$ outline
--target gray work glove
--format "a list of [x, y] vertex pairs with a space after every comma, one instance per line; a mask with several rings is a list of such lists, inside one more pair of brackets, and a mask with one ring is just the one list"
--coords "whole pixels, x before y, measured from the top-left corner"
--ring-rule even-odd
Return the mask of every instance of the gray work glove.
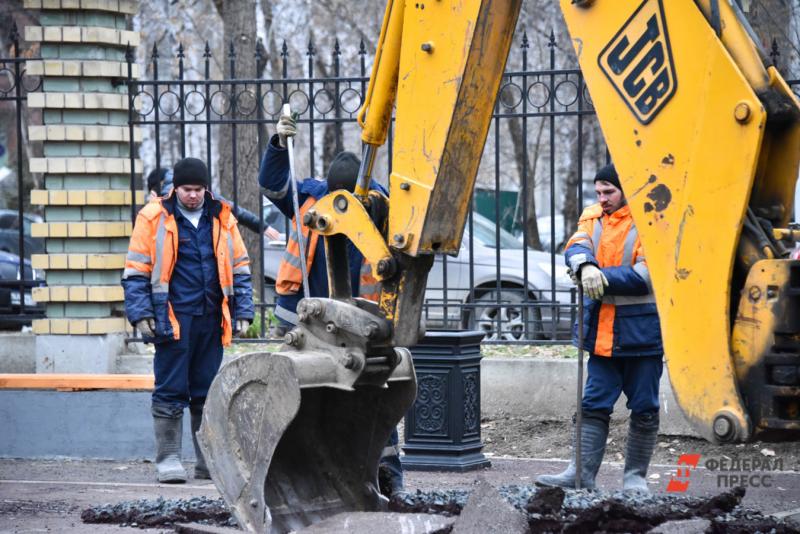
[[580, 269], [580, 277], [584, 293], [594, 300], [601, 300], [604, 294], [605, 289], [608, 285], [608, 281], [607, 279], [600, 269], [592, 264], [586, 263]]
[[135, 328], [140, 332], [143, 337], [155, 337], [155, 323], [154, 318], [145, 318], [135, 323]]
[[248, 319], [237, 319], [235, 322], [234, 336], [238, 337], [242, 337], [248, 330], [251, 323]]
[[286, 140], [289, 137], [294, 137], [297, 132], [295, 119], [288, 115], [282, 114], [276, 126], [276, 131], [279, 138], [279, 143], [281, 147], [286, 148], [287, 144]]

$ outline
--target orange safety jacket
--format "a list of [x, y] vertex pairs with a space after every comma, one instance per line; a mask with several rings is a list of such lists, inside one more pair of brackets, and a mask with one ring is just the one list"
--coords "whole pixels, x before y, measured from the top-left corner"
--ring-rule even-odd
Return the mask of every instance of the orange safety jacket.
[[[658, 317], [643, 248], [630, 211], [630, 207], [626, 205], [609, 215], [604, 214], [599, 203], [586, 208], [579, 219], [578, 229], [566, 244], [565, 255], [567, 265], [577, 274], [583, 264], [589, 263], [599, 267], [609, 282], [601, 302], [584, 296], [584, 333], [583, 348], [598, 356], [639, 356], [664, 354]], [[574, 336], [577, 342], [577, 328]]]
[[[303, 282], [302, 277], [300, 249], [298, 242], [296, 228], [296, 215], [292, 219], [291, 226], [285, 252], [278, 269], [276, 284], [276, 292], [281, 295], [294, 295], [299, 292]], [[359, 296], [375, 302], [379, 301], [380, 291], [380, 284], [372, 275], [371, 267], [365, 257], [360, 272]], [[319, 238], [319, 234], [315, 231], [311, 230], [301, 222], [301, 231], [305, 243], [306, 261], [306, 271], [310, 272], [312, 267]], [[300, 221], [303, 221], [305, 215], [316, 202], [315, 197], [309, 196], [300, 208]]]
[[[180, 326], [168, 299], [170, 282], [178, 254], [178, 228], [174, 214], [164, 206], [174, 193], [169, 197], [154, 199], [141, 209], [137, 216], [130, 242], [123, 275], [128, 320], [133, 324], [144, 318], [154, 318], [156, 325], [156, 339], [180, 339]], [[235, 294], [235, 276], [247, 274], [247, 284], [249, 288], [250, 261], [229, 204], [215, 200], [210, 193], [206, 193], [206, 202], [214, 202], [219, 212], [213, 218], [213, 245], [223, 297], [222, 306], [222, 342], [224, 346], [230, 345], [233, 331], [230, 304]], [[134, 282], [143, 278], [149, 280], [149, 291], [144, 294], [138, 289], [148, 285]], [[244, 310], [240, 318], [252, 319], [252, 310]], [[248, 298], [249, 308], [253, 302]]]

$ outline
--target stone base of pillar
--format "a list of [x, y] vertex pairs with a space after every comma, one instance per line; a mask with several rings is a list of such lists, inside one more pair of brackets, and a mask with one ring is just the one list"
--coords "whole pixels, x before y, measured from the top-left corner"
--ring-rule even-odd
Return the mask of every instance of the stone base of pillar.
[[86, 373], [99, 374], [116, 373], [119, 356], [126, 352], [125, 333], [116, 333], [100, 335], [36, 335], [35, 347], [36, 373]]

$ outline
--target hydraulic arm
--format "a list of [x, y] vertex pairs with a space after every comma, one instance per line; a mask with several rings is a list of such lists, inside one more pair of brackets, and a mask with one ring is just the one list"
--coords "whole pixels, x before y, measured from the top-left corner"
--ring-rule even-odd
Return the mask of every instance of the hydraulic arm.
[[[343, 511], [377, 510], [386, 502], [377, 489], [377, 470], [380, 456], [392, 430], [413, 403], [417, 384], [408, 347], [418, 340], [424, 291], [434, 253], [457, 253], [490, 118], [522, 0], [434, 0], [423, 2], [388, 1], [369, 89], [359, 120], [363, 126], [364, 158], [355, 192], [332, 191], [308, 211], [302, 223], [324, 236], [331, 298], [304, 298], [297, 307], [299, 325], [288, 333], [280, 352], [247, 354], [223, 367], [210, 388], [199, 441], [216, 484], [244, 529], [256, 532], [288, 532]], [[379, 303], [352, 297], [347, 239], [363, 253], [381, 286]], [[388, 198], [369, 188], [376, 149], [386, 141], [394, 106], [394, 154]]]
[[788, 229], [800, 156], [800, 107], [780, 75], [755, 43], [749, 26], [734, 2], [724, 0], [561, 0], [561, 6], [613, 160], [617, 167], [643, 243], [659, 311], [669, 374], [679, 405], [700, 434], [712, 441], [746, 440], [762, 432], [787, 440], [800, 426], [800, 264], [787, 258], [797, 234]]

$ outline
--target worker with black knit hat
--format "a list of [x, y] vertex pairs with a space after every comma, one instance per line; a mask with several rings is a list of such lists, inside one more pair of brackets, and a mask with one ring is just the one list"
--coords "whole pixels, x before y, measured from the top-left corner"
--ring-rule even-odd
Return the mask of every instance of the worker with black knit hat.
[[[261, 162], [259, 180], [263, 194], [287, 217], [292, 219], [291, 228], [284, 257], [279, 267], [276, 283], [277, 296], [275, 315], [280, 325], [272, 330], [274, 335], [281, 336], [297, 324], [296, 306], [303, 296], [300, 248], [297, 240], [295, 215], [302, 223], [304, 214], [321, 198], [330, 191], [344, 189], [353, 193], [361, 161], [355, 154], [345, 151], [336, 155], [331, 163], [324, 180], [309, 178], [298, 182], [298, 201], [300, 213], [294, 214], [292, 185], [286, 139], [296, 134], [295, 120], [290, 115], [282, 115]], [[328, 298], [329, 291], [324, 242], [318, 233], [301, 224], [301, 230], [305, 246], [309, 291], [311, 297]], [[370, 265], [364, 259], [363, 255], [352, 243], [348, 242], [348, 250], [352, 295], [375, 301], [378, 297], [379, 284], [372, 276]], [[388, 481], [388, 488], [381, 488], [388, 493], [396, 493], [403, 488], [403, 476], [399, 456], [398, 435], [396, 429], [385, 449], [381, 462], [382, 478]], [[370, 187], [388, 196], [388, 192], [376, 182], [372, 180]]]
[[[173, 168], [173, 191], [167, 196], [153, 199], [138, 213], [129, 246], [122, 283], [124, 289], [127, 318], [147, 342], [155, 343], [154, 371], [155, 383], [151, 403], [156, 445], [156, 469], [158, 482], [186, 482], [187, 474], [181, 462], [183, 409], [189, 407], [193, 436], [200, 427], [205, 400], [211, 383], [221, 364], [224, 346], [230, 344], [233, 336], [246, 331], [254, 316], [254, 308], [248, 255], [229, 205], [214, 198], [208, 190], [209, 178], [206, 165], [197, 158], [183, 158]], [[194, 478], [209, 479], [210, 475], [195, 437], [196, 466]]]
[[644, 252], [615, 167], [609, 165], [599, 170], [594, 179], [598, 203], [586, 208], [580, 217], [578, 228], [566, 245], [565, 260], [584, 292], [584, 339], [578, 339], [576, 326], [574, 340], [589, 352], [588, 376], [581, 405], [581, 457], [578, 461], [575, 454], [566, 470], [559, 474], [539, 476], [537, 484], [575, 488], [576, 470], [580, 469], [582, 487], [592, 489], [604, 455], [610, 419], [615, 403], [623, 391], [627, 398], [627, 408], [631, 410], [623, 476], [624, 491], [649, 492], [646, 475], [656, 442], [659, 423], [659, 383], [663, 368], [663, 347], [657, 311]]

